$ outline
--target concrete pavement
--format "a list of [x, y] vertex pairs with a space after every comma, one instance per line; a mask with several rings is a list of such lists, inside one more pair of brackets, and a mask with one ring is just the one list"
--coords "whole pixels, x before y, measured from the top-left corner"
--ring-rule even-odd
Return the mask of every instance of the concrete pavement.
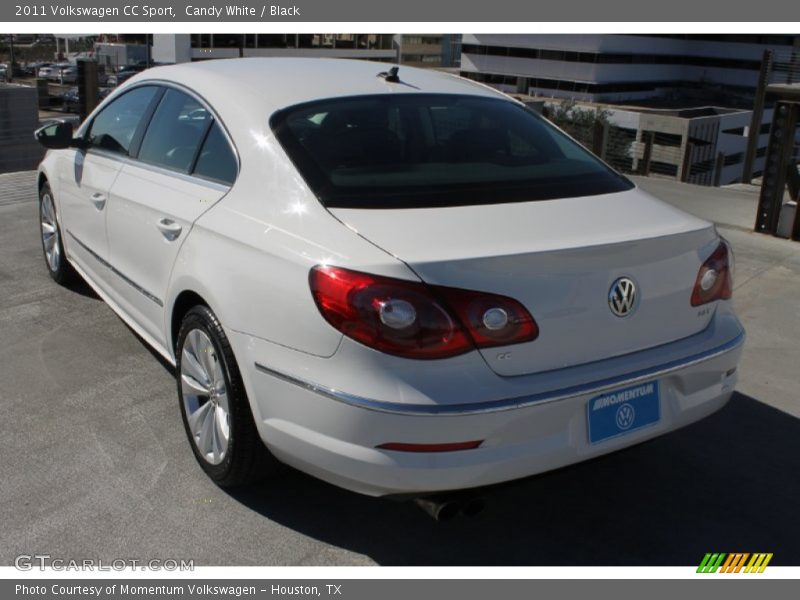
[[62, 558], [183, 558], [210, 565], [512, 565], [696, 565], [706, 551], [774, 551], [773, 564], [800, 564], [800, 519], [796, 510], [800, 491], [800, 411], [797, 403], [800, 269], [800, 244], [746, 232], [747, 197], [707, 194], [707, 189], [654, 180], [639, 181], [642, 187], [699, 214], [719, 215], [720, 231], [734, 243], [737, 261], [736, 303], [749, 335], [742, 366], [740, 392], [725, 409], [705, 421], [642, 446], [538, 477], [493, 492], [487, 509], [477, 517], [437, 524], [411, 505], [367, 498], [335, 488], [293, 471], [271, 483], [228, 494], [212, 484], [196, 464], [183, 432], [172, 372], [85, 286], [63, 289], [49, 279], [41, 255], [34, 193], [10, 195], [26, 175], [0, 176], [0, 519], [0, 564], [11, 564], [17, 554], [45, 553]]

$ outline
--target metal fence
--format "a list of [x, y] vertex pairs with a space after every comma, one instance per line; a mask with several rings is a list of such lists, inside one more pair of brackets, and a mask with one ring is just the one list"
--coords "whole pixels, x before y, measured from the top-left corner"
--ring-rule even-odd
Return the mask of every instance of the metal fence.
[[800, 48], [780, 51], [771, 51], [765, 57], [766, 59], [768, 55], [769, 83], [791, 84], [796, 83], [800, 83]]
[[[800, 48], [796, 48], [789, 51], [777, 51], [773, 52], [770, 63], [770, 73], [769, 80], [771, 84], [785, 84], [800, 85]], [[794, 138], [794, 144], [789, 152], [790, 154], [790, 161], [800, 167], [800, 121], [795, 125]], [[791, 139], [791, 132], [789, 136]]]
[[614, 126], [606, 122], [602, 127], [602, 133], [598, 133], [595, 146], [591, 149], [609, 164], [619, 171], [625, 173], [635, 173], [640, 166], [639, 162], [645, 157], [645, 145], [637, 137], [637, 130]]
[[685, 181], [691, 180], [713, 186], [717, 173], [721, 168], [721, 159], [707, 154], [702, 140], [684, 142], [680, 135], [621, 127], [609, 122], [605, 111], [571, 107], [545, 111], [545, 115], [584, 146], [621, 173], [663, 177]]

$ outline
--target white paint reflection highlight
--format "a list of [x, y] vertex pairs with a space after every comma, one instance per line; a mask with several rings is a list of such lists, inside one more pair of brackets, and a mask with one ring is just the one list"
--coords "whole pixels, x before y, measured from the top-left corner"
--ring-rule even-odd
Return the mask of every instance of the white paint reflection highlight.
[[288, 215], [298, 216], [302, 216], [309, 212], [309, 208], [307, 203], [302, 200], [298, 200], [291, 202], [283, 212]]
[[252, 130], [251, 129], [250, 133], [254, 141], [257, 148], [261, 150], [270, 150], [270, 143], [267, 135], [258, 131]]

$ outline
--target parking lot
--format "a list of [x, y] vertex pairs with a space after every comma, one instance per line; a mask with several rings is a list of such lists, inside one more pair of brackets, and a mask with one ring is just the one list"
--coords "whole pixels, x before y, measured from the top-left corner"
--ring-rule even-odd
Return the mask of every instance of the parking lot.
[[480, 515], [437, 524], [413, 505], [358, 496], [292, 471], [267, 484], [235, 492], [221, 491], [200, 471], [184, 435], [171, 368], [158, 359], [86, 285], [64, 289], [51, 282], [41, 256], [33, 173], [0, 175], [0, 453], [0, 520], [4, 523], [0, 564], [12, 564], [16, 554], [44, 553], [63, 558], [184, 558], [206, 565], [697, 565], [705, 552], [774, 552], [774, 565], [800, 565], [800, 417], [798, 359], [800, 329], [800, 244], [750, 233], [756, 202], [755, 192], [691, 186], [653, 179], [637, 179], [639, 185], [690, 211], [714, 220], [735, 248], [737, 263], [735, 302], [748, 333], [738, 392], [726, 408], [703, 422], [640, 446], [493, 491]]

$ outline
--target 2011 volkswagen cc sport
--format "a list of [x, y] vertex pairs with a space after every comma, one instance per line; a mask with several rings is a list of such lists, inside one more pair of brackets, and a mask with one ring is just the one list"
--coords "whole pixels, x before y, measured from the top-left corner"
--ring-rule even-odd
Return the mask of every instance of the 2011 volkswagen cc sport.
[[711, 225], [647, 195], [542, 118], [496, 90], [443, 73], [357, 61], [310, 59], [239, 59], [152, 68], [118, 88], [76, 130], [61, 122], [41, 128], [36, 137], [49, 148], [38, 178], [42, 244], [49, 274], [60, 284], [79, 273], [132, 329], [174, 366], [185, 429], [199, 464], [220, 485], [237, 485], [266, 475], [280, 461], [340, 486], [369, 495], [418, 494], [477, 487], [531, 475], [627, 447], [687, 425], [723, 407], [733, 391], [744, 333], [731, 307], [733, 269], [731, 249]]

